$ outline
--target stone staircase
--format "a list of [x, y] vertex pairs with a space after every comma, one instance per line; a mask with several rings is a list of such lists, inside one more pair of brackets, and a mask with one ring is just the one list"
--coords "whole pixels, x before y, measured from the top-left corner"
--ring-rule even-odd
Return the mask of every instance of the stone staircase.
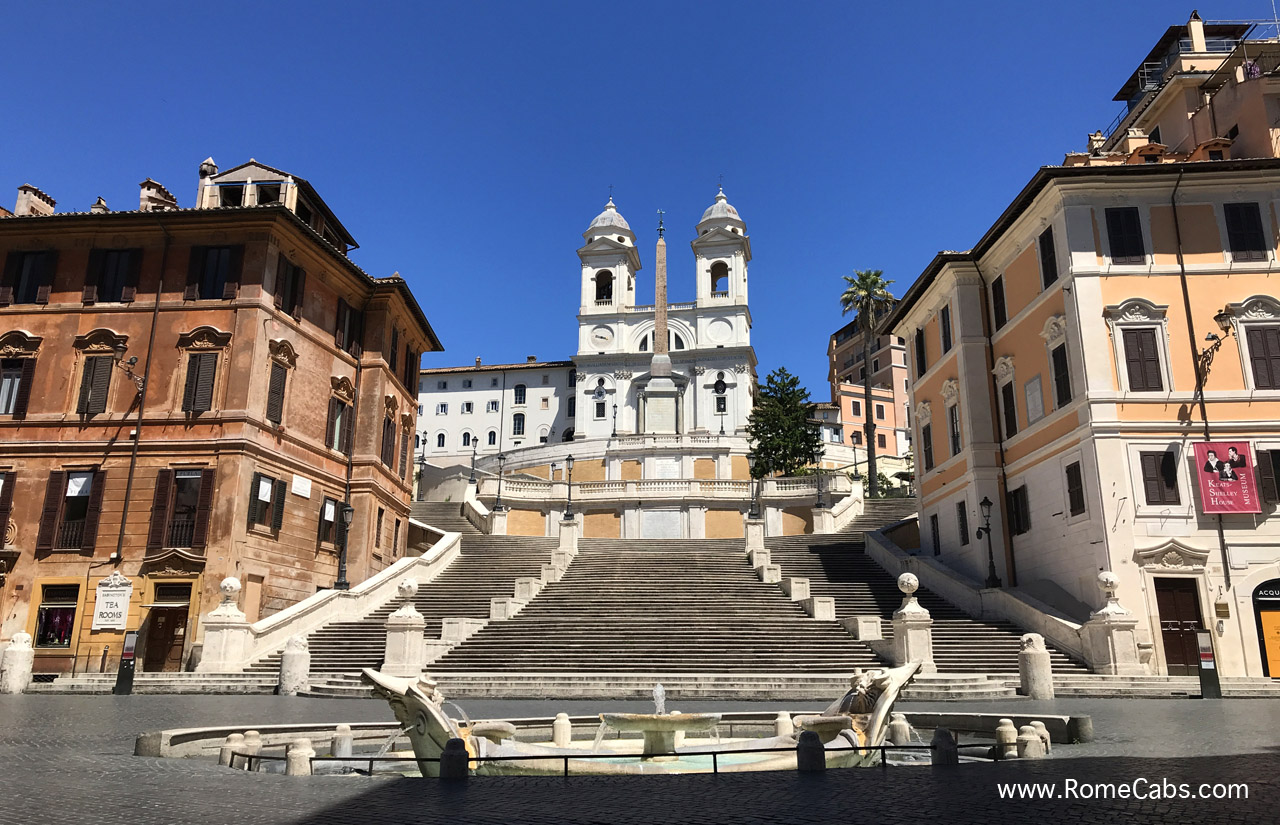
[[[462, 537], [460, 555], [433, 581], [421, 583], [413, 603], [426, 620], [425, 635], [427, 639], [439, 639], [443, 619], [452, 617], [489, 619], [491, 598], [512, 597], [515, 579], [541, 576], [541, 566], [551, 561], [551, 551], [556, 545], [556, 538], [484, 536], [473, 530]], [[379, 666], [385, 653], [385, 620], [400, 603], [394, 600], [358, 621], [330, 623], [308, 635], [312, 675], [358, 673], [361, 668]], [[273, 674], [278, 671], [281, 653], [277, 651], [251, 664], [244, 672], [255, 674]]]
[[462, 514], [462, 504], [458, 502], [435, 502], [421, 501], [412, 503], [410, 514], [413, 519], [443, 531], [460, 533], [465, 536], [472, 535], [480, 535], [480, 531]]
[[[840, 534], [766, 538], [772, 562], [781, 568], [781, 577], [808, 577], [812, 597], [834, 597], [837, 619], [858, 615], [880, 615], [885, 639], [892, 639], [892, 613], [900, 607], [903, 598], [895, 578], [865, 553], [862, 531], [875, 529], [914, 514], [914, 502], [891, 499], [867, 501], [865, 512]], [[978, 673], [996, 674], [1017, 673], [1022, 630], [1011, 623], [974, 619], [923, 587], [916, 593], [919, 603], [930, 611], [932, 618], [933, 656], [939, 672], [947, 674]], [[1088, 668], [1049, 646], [1055, 674], [1088, 673]]]

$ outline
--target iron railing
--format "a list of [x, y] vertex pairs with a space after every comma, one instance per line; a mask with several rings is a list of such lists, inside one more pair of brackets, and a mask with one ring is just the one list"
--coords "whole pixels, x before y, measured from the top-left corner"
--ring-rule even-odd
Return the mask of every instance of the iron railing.
[[171, 522], [168, 528], [166, 547], [179, 548], [187, 548], [191, 547], [194, 535], [195, 519], [179, 519]]
[[56, 548], [61, 549], [79, 549], [83, 546], [84, 520], [64, 521], [60, 524], [57, 534]]

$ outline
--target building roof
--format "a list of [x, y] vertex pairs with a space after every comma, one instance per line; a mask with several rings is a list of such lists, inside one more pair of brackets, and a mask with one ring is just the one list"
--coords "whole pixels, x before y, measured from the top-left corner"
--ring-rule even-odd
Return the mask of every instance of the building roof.
[[705, 210], [699, 222], [699, 226], [709, 221], [729, 221], [744, 224], [736, 208], [729, 204], [722, 188], [718, 192], [714, 203]]
[[285, 206], [279, 203], [257, 206], [198, 208], [180, 208], [150, 211], [134, 210], [107, 212], [60, 212], [44, 215], [4, 216], [0, 227], [18, 226], [31, 222], [74, 222], [78, 220], [119, 220], [129, 217], [144, 218], [149, 225], [174, 220], [197, 222], [208, 216], [236, 213], [245, 215], [271, 213], [272, 217], [284, 216], [298, 227], [303, 228], [330, 256], [333, 260], [374, 288], [385, 287], [399, 292], [410, 312], [419, 323], [434, 351], [443, 351], [443, 346], [404, 279], [398, 276], [375, 278], [353, 262], [341, 251]]
[[540, 369], [572, 368], [576, 365], [572, 360], [543, 362], [538, 361], [528, 362], [530, 361], [505, 364], [486, 364], [450, 367], [426, 368], [420, 370], [420, 375], [432, 375], [472, 373], [499, 371], [531, 370]]
[[[252, 159], [246, 162], [226, 170], [219, 171], [216, 175], [211, 176], [210, 180], [216, 182], [230, 177], [231, 182], [246, 176], [235, 174], [250, 167], [257, 168], [293, 181], [306, 196], [307, 202], [322, 211], [325, 217], [325, 224], [334, 228], [338, 234], [350, 248], [359, 248], [358, 243], [310, 183], [305, 179], [282, 170], [267, 165]], [[270, 182], [256, 179], [254, 183], [265, 183]]]
[[1121, 164], [1090, 166], [1049, 166], [1041, 167], [973, 248], [965, 251], [944, 250], [938, 253], [898, 302], [896, 307], [878, 324], [877, 333], [890, 332], [925, 294], [945, 265], [952, 262], [978, 261], [1051, 182], [1096, 177], [1128, 177], [1141, 180], [1153, 177], [1169, 177], [1254, 171], [1280, 172], [1280, 158], [1249, 159], [1149, 164]]
[[611, 196], [603, 211], [592, 220], [587, 229], [587, 234], [596, 229], [607, 228], [615, 228], [624, 230], [629, 233], [631, 232], [629, 224], [617, 210]]
[[[1171, 47], [1179, 41], [1188, 36], [1187, 25], [1170, 26], [1112, 99], [1116, 101], [1129, 101], [1142, 87], [1142, 76], [1144, 64], [1161, 63]], [[1205, 39], [1238, 39], [1243, 37], [1252, 29], [1254, 24], [1245, 22], [1237, 23], [1205, 23], [1204, 28]]]

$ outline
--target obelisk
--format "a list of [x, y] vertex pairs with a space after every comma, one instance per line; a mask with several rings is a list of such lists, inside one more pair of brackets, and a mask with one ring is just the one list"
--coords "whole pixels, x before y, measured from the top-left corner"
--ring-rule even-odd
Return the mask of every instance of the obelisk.
[[667, 313], [667, 282], [666, 249], [663, 225], [660, 217], [655, 257], [655, 308], [654, 353], [651, 361], [650, 378], [645, 390], [645, 429], [652, 434], [677, 434], [677, 388], [672, 378], [672, 367], [669, 352]]

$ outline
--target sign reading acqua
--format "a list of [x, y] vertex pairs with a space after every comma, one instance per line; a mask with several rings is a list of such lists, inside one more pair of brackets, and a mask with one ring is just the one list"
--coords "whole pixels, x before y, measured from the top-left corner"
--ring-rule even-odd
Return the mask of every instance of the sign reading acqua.
[[1208, 514], [1217, 513], [1260, 513], [1261, 509], [1253, 463], [1249, 446], [1246, 442], [1220, 441], [1216, 442], [1200, 442], [1194, 444], [1195, 474], [1199, 482], [1203, 512]]
[[118, 571], [114, 571], [111, 575], [98, 583], [96, 591], [96, 602], [92, 625], [92, 630], [109, 629], [125, 630], [133, 587], [132, 583]]

